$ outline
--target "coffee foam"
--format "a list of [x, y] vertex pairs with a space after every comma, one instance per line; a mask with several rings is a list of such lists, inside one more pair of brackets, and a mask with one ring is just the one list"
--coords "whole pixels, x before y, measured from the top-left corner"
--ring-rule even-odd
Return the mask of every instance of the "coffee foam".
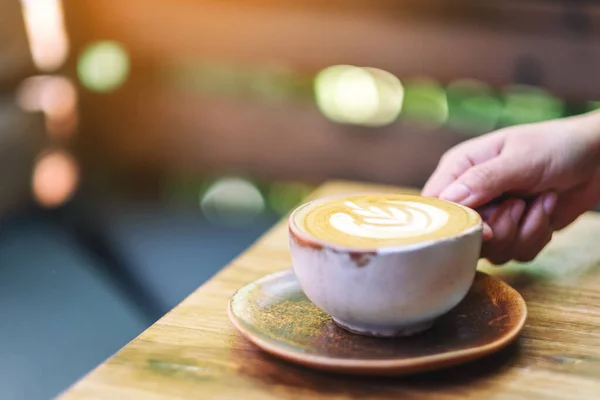
[[367, 194], [334, 198], [319, 202], [310, 203], [299, 208], [294, 215], [294, 223], [303, 231], [313, 237], [327, 242], [350, 247], [371, 248], [406, 245], [456, 236], [469, 229], [481, 224], [481, 219], [477, 213], [464, 207], [437, 199], [418, 196], [398, 194]]

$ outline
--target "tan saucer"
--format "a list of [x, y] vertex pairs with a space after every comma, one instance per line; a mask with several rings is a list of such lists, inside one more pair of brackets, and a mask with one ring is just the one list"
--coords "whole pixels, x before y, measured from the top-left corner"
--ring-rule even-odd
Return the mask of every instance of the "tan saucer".
[[503, 281], [479, 272], [467, 296], [458, 306], [437, 320], [431, 328], [423, 333], [407, 338], [378, 338], [356, 335], [339, 328], [328, 315], [316, 307], [306, 298], [291, 269], [261, 278], [245, 286], [235, 293], [229, 304], [229, 315], [232, 322], [246, 338], [268, 353], [292, 362], [316, 369], [343, 373], [367, 375], [398, 375], [432, 370], [459, 364], [479, 358], [499, 350], [517, 338], [526, 321], [527, 313], [526, 305], [519, 293]]

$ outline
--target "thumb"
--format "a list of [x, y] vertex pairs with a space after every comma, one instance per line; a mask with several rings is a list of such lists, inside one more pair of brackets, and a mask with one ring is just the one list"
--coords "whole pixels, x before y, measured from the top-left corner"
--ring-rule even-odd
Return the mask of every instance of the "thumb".
[[457, 178], [452, 184], [442, 191], [439, 197], [442, 199], [458, 203], [468, 207], [475, 208], [483, 205], [506, 192], [522, 187], [526, 176], [520, 163], [516, 160], [507, 157], [499, 156], [470, 168]]

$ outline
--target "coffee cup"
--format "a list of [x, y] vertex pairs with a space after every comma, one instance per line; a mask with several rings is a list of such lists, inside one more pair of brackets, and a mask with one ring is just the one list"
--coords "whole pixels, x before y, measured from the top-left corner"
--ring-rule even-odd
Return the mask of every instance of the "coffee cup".
[[408, 336], [430, 328], [436, 319], [454, 307], [466, 296], [474, 278], [481, 248], [482, 219], [474, 210], [446, 201], [414, 195], [387, 193], [367, 193], [332, 197], [309, 202], [298, 207], [289, 217], [289, 235], [293, 270], [306, 296], [318, 307], [330, 315], [339, 326], [354, 333], [373, 336]]

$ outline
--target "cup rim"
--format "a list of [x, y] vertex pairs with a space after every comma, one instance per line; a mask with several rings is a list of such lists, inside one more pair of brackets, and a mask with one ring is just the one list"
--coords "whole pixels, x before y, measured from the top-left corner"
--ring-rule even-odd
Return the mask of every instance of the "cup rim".
[[439, 239], [433, 239], [405, 245], [394, 245], [380, 246], [368, 248], [348, 246], [329, 242], [315, 237], [304, 231], [298, 227], [295, 221], [295, 216], [297, 212], [305, 207], [334, 199], [358, 195], [374, 195], [397, 194], [411, 197], [422, 198], [427, 198], [427, 196], [397, 192], [386, 192], [368, 191], [366, 192], [358, 192], [329, 196], [311, 200], [300, 205], [294, 209], [288, 218], [288, 227], [290, 235], [298, 237], [303, 241], [307, 242], [321, 248], [325, 248], [333, 250], [337, 252], [358, 253], [374, 253], [379, 254], [408, 252], [438, 245], [444, 243], [456, 241], [477, 231], [481, 234], [483, 230], [483, 221], [480, 215], [474, 210], [460, 204], [436, 198], [436, 199], [444, 202], [453, 204], [476, 216], [478, 222], [473, 226], [453, 235]]

